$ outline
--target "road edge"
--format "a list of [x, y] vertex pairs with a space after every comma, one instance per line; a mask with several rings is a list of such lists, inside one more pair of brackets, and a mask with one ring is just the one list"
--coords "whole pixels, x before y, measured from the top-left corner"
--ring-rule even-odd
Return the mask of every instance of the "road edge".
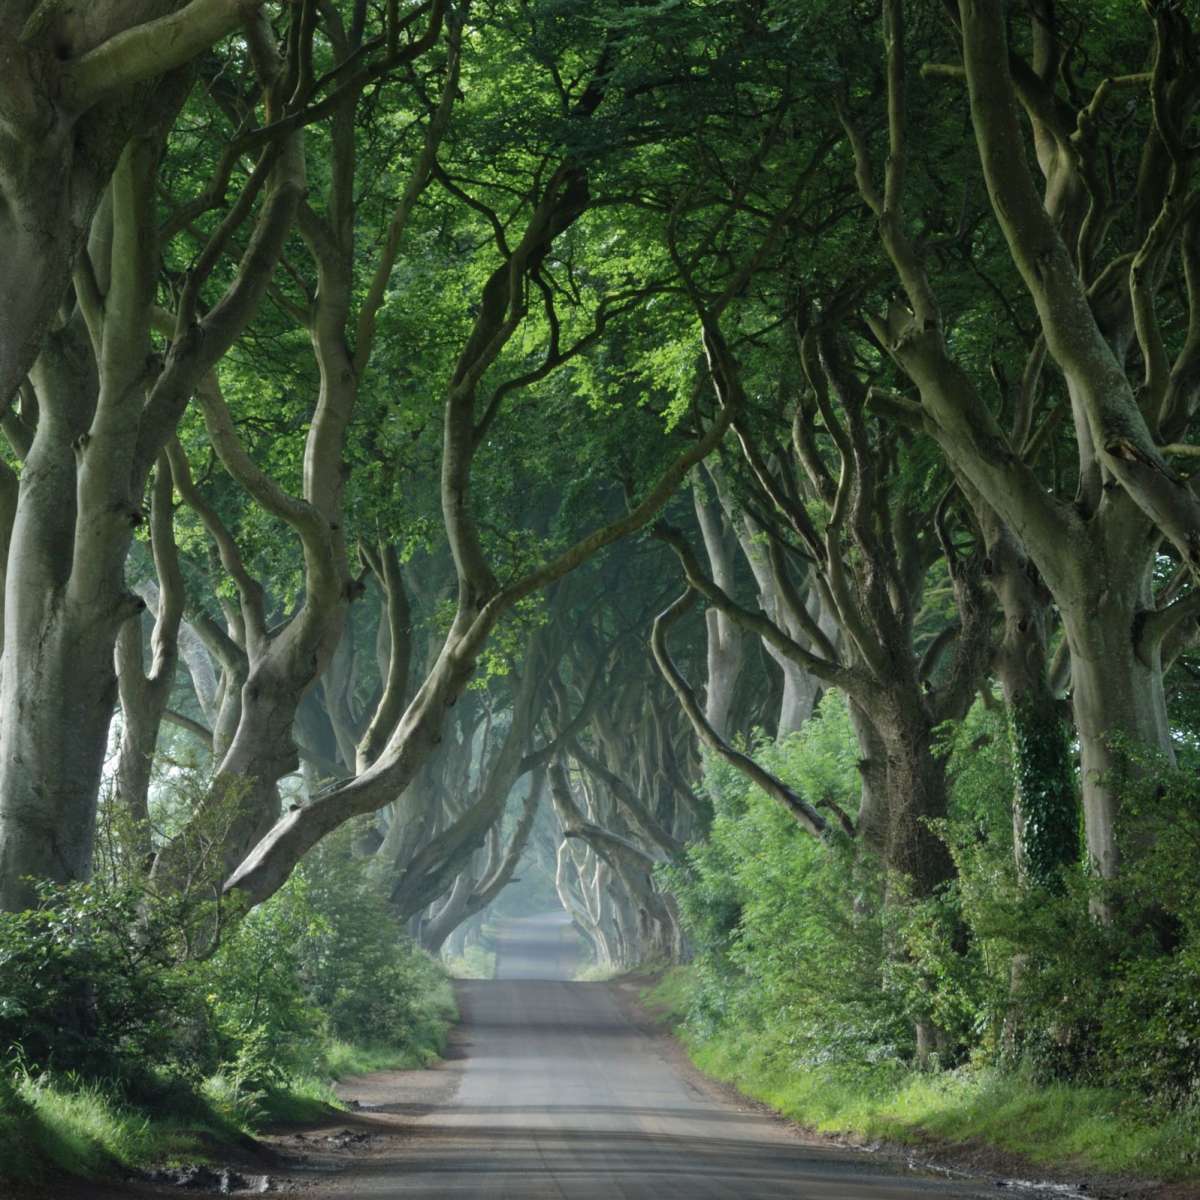
[[645, 1003], [645, 994], [661, 981], [663, 973], [643, 974], [632, 972], [606, 982], [628, 1020], [644, 1035], [661, 1043], [667, 1056], [691, 1082], [736, 1106], [766, 1115], [808, 1145], [866, 1152], [902, 1170], [961, 1180], [989, 1192], [1009, 1188], [1013, 1194], [1066, 1196], [1089, 1200], [1200, 1200], [1200, 1185], [1057, 1169], [1037, 1164], [1013, 1152], [985, 1143], [956, 1143], [930, 1138], [918, 1143], [868, 1139], [849, 1134], [830, 1134], [801, 1124], [729, 1083], [707, 1074], [696, 1065], [668, 1018]]

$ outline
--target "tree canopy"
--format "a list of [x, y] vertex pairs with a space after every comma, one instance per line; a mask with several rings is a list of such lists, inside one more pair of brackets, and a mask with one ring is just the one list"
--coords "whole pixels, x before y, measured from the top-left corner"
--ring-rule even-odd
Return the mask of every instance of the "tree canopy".
[[[622, 0], [103, 0], [84, 7], [26, 0], [0, 16], [0, 383], [3, 652], [0, 662], [0, 910], [26, 913], [93, 879], [99, 830], [117, 814], [127, 871], [156, 896], [203, 907], [196, 958], [335, 845], [380, 889], [392, 917], [431, 949], [456, 948], [523, 870], [569, 910], [598, 963], [699, 958], [717, 1000], [771, 1025], [783, 1011], [820, 1047], [816, 998], [876, 1051], [926, 1063], [963, 1061], [990, 1020], [993, 1055], [1058, 1037], [1047, 996], [1080, 963], [1055, 946], [1038, 904], [1090, 938], [1089, 973], [1125, 996], [1089, 1033], [1081, 1010], [1061, 1017], [1090, 1047], [1062, 1070], [1091, 1070], [1167, 976], [1195, 987], [1196, 893], [1159, 893], [1196, 806], [1183, 781], [1194, 757], [1200, 506], [1193, 481], [1200, 396], [1200, 15], [1189, 3]], [[801, 987], [758, 957], [768, 943], [822, 965]], [[766, 971], [770, 1004], [737, 990]], [[1186, 1091], [1173, 1060], [1153, 1086]]]

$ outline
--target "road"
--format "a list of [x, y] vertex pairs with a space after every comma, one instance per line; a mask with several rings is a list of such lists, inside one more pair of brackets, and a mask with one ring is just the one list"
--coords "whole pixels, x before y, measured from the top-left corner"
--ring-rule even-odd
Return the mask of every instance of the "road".
[[424, 1105], [392, 1103], [377, 1091], [361, 1093], [370, 1116], [404, 1121], [403, 1137], [388, 1139], [318, 1191], [332, 1200], [463, 1200], [617, 1200], [924, 1200], [985, 1194], [986, 1186], [921, 1178], [863, 1153], [807, 1143], [780, 1122], [728, 1098], [723, 1090], [696, 1077], [661, 1037], [636, 1026], [610, 984], [569, 982], [575, 944], [563, 917], [509, 922], [501, 932], [496, 980], [461, 984], [462, 1023], [449, 1071], [458, 1084]]

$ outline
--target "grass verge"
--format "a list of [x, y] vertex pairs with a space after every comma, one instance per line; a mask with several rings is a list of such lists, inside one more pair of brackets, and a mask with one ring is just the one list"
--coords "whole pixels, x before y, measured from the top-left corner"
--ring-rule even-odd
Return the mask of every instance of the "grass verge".
[[495, 978], [497, 956], [494, 950], [489, 950], [478, 944], [466, 947], [463, 956], [451, 956], [443, 962], [444, 968], [451, 978], [463, 980], [487, 980]]
[[623, 974], [620, 968], [593, 963], [579, 968], [572, 977], [575, 982], [607, 982], [615, 980]]
[[141, 1107], [121, 1100], [114, 1090], [92, 1083], [0, 1069], [0, 1195], [3, 1182], [33, 1183], [55, 1172], [90, 1179], [142, 1168], [208, 1160], [248, 1135], [271, 1125], [313, 1123], [343, 1107], [332, 1086], [339, 1079], [376, 1071], [420, 1068], [438, 1060], [455, 1013], [449, 985], [431, 1003], [426, 1018], [404, 1047], [361, 1046], [330, 1039], [313, 1074], [290, 1079], [285, 1087], [251, 1091], [227, 1074], [214, 1074], [193, 1090], [178, 1084], [169, 1085], [155, 1103]]
[[[706, 1038], [680, 1027], [679, 1033], [696, 1067], [797, 1122], [815, 1130], [916, 1146], [937, 1143], [946, 1148], [986, 1145], [1049, 1169], [1139, 1176], [1170, 1181], [1200, 1178], [1200, 1109], [1170, 1110], [1152, 1105], [1145, 1098], [1112, 1090], [1057, 1083], [1041, 1084], [1019, 1074], [966, 1068], [939, 1074], [919, 1073], [896, 1066], [859, 1070], [799, 1066], [787, 1060], [785, 1047], [761, 1044], [752, 1034], [722, 1032]], [[677, 1025], [685, 1015], [690, 987], [688, 971], [676, 968], [643, 997], [653, 1012]]]
[[199, 1157], [197, 1147], [214, 1142], [230, 1144], [242, 1135], [240, 1129], [199, 1097], [189, 1094], [187, 1111], [176, 1116], [152, 1117], [145, 1111], [122, 1102], [100, 1085], [17, 1073], [0, 1085], [0, 1179], [26, 1182], [42, 1178], [51, 1170], [91, 1179], [122, 1170]]

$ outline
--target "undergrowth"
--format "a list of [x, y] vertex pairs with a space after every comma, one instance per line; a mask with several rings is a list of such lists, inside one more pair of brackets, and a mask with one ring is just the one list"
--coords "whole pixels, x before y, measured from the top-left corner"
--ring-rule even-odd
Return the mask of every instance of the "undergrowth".
[[804, 1126], [825, 1133], [913, 1146], [987, 1144], [1049, 1169], [1140, 1175], [1172, 1181], [1200, 1176], [1200, 1107], [1179, 1108], [1156, 1104], [1133, 1092], [1061, 1082], [1040, 1082], [1023, 1072], [966, 1066], [932, 1074], [896, 1064], [857, 1069], [800, 1065], [757, 1036], [726, 1029], [701, 1034], [682, 1025], [694, 996], [695, 973], [684, 966], [671, 972], [643, 997], [651, 1009], [675, 1026], [697, 1068]]
[[22, 914], [0, 914], [0, 1180], [31, 1180], [55, 1170], [88, 1178], [155, 1164], [204, 1159], [206, 1148], [229, 1143], [270, 1125], [317, 1120], [339, 1105], [331, 1084], [339, 1078], [377, 1070], [425, 1066], [438, 1057], [456, 1013], [452, 989], [444, 971], [400, 930], [378, 887], [351, 853], [352, 829], [323, 842], [279, 893], [227, 930], [216, 953], [198, 959], [186, 953], [190, 933], [200, 925], [186, 905], [160, 902], [139, 880], [114, 879], [44, 891], [40, 907]]
[[445, 969], [451, 978], [465, 980], [486, 980], [495, 978], [497, 956], [495, 951], [486, 949], [478, 944], [467, 946], [461, 955], [449, 956], [444, 962]]
[[0, 1181], [33, 1181], [52, 1170], [94, 1179], [118, 1171], [207, 1159], [213, 1150], [270, 1126], [314, 1122], [344, 1107], [332, 1085], [343, 1078], [377, 1071], [420, 1068], [435, 1062], [445, 1041], [403, 1046], [360, 1046], [333, 1038], [310, 1074], [291, 1075], [284, 1085], [249, 1094], [232, 1074], [219, 1070], [192, 1089], [172, 1086], [169, 1106], [130, 1103], [115, 1086], [47, 1074], [35, 1076], [19, 1068], [0, 1076]]
[[[1118, 879], [1100, 880], [1081, 854], [1059, 855], [1050, 874], [1018, 870], [1012, 834], [1013, 761], [1003, 717], [981, 705], [940, 736], [952, 789], [946, 816], [930, 825], [955, 862], [954, 879], [920, 898], [858, 840], [810, 838], [780, 806], [725, 763], [709, 762], [703, 784], [714, 808], [708, 835], [658, 874], [674, 894], [694, 955], [687, 975], [669, 975], [654, 1001], [673, 1014], [698, 1066], [812, 1128], [903, 1142], [985, 1143], [1045, 1166], [1177, 1178], [1200, 1175], [1200, 891], [1194, 866], [1200, 845], [1200, 789], [1191, 757], [1176, 767], [1120, 746], [1112, 783], [1122, 796], [1118, 835], [1127, 849]], [[760, 760], [801, 794], [826, 797], [854, 817], [861, 789], [857, 746], [845, 703], [831, 695], [800, 732], [754, 745]]]

